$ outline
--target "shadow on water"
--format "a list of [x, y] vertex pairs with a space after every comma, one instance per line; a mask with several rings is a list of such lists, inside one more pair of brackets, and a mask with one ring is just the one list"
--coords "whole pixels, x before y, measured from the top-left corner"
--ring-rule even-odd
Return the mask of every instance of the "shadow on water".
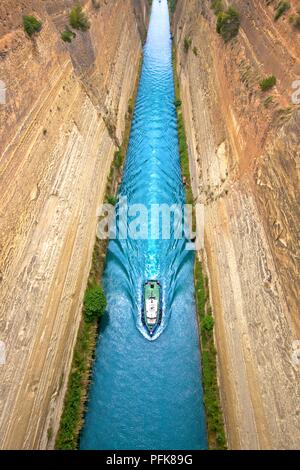
[[[195, 308], [193, 274], [194, 254], [186, 250], [186, 240], [176, 240], [173, 233], [170, 240], [135, 240], [131, 239], [110, 241], [107, 255], [104, 283], [108, 305], [108, 312], [103, 319], [98, 342], [87, 411], [80, 444], [81, 449], [203, 449], [207, 447], [207, 442], [202, 393], [199, 342]], [[151, 204], [184, 204], [184, 190], [180, 169], [172, 61], [172, 51], [167, 0], [154, 0], [148, 36], [144, 51], [144, 58], [120, 196], [126, 196], [129, 204], [142, 203], [149, 208]], [[162, 323], [155, 340], [151, 341], [141, 321], [142, 287], [146, 279], [158, 279], [162, 284], [163, 314]]]

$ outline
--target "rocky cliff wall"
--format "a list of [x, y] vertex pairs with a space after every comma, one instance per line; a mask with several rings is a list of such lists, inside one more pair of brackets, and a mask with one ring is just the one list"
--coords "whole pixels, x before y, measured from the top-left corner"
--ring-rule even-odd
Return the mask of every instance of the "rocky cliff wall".
[[[141, 32], [146, 30], [149, 7], [148, 2], [141, 0], [137, 6], [134, 0], [103, 0], [82, 2], [91, 24], [88, 32], [77, 32], [71, 44], [64, 43], [59, 35], [68, 23], [69, 12], [74, 3], [70, 0], [35, 0], [24, 2], [5, 0], [0, 4], [0, 78], [7, 86], [7, 103], [0, 106], [0, 339], [6, 345], [6, 365], [0, 365], [0, 448], [51, 448], [59, 422], [72, 353], [81, 314], [82, 300], [88, 275], [95, 238], [98, 206], [102, 200], [111, 163], [116, 147], [122, 140], [128, 103], [135, 85], [141, 53]], [[41, 32], [30, 38], [23, 32], [22, 19], [23, 14], [33, 14], [44, 23]]]
[[[300, 367], [292, 361], [293, 343], [300, 338], [299, 294], [299, 181], [300, 109], [291, 100], [293, 81], [300, 78], [300, 34], [287, 20], [296, 10], [299, 2], [291, 1], [291, 10], [274, 22], [274, 2], [236, 0], [234, 4], [242, 17], [239, 35], [226, 44], [216, 32], [216, 19], [209, 0], [178, 0], [173, 24], [184, 114], [187, 130], [194, 193], [199, 202], [205, 202], [205, 245], [204, 256], [209, 277], [216, 324], [216, 341], [218, 353], [220, 386], [230, 448], [255, 449], [268, 448], [285, 449], [299, 448], [300, 442]], [[277, 85], [270, 91], [263, 93], [258, 85], [261, 79], [272, 74], [277, 77]], [[191, 44], [187, 51], [184, 45], [185, 39]]]

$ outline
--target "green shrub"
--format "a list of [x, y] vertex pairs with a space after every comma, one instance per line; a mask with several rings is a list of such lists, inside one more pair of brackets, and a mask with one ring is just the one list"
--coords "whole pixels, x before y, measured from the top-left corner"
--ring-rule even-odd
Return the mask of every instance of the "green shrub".
[[177, 0], [169, 0], [169, 5], [171, 13], [174, 13], [176, 8], [177, 2]]
[[85, 317], [86, 321], [90, 322], [95, 320], [99, 318], [104, 314], [106, 306], [106, 299], [102, 287], [97, 285], [98, 286], [91, 287], [87, 289], [85, 294], [84, 301], [84, 309]]
[[23, 16], [23, 24], [25, 32], [31, 37], [34, 33], [40, 32], [42, 28], [42, 22], [37, 20], [34, 16]]
[[112, 195], [108, 195], [106, 198], [107, 203], [113, 205], [114, 207], [117, 203], [117, 199], [118, 201], [117, 197], [116, 197]]
[[123, 161], [123, 155], [121, 149], [120, 149], [116, 151], [114, 157], [114, 164], [115, 168], [120, 169], [122, 167]]
[[90, 27], [90, 24], [86, 14], [82, 9], [83, 8], [79, 5], [75, 5], [77, 6], [74, 6], [70, 13], [70, 24], [72, 28], [83, 31], [87, 31]]
[[210, 315], [205, 315], [202, 320], [202, 327], [207, 331], [212, 331], [214, 326], [214, 320], [212, 316]]
[[174, 103], [176, 108], [178, 108], [182, 105], [182, 101], [180, 99], [176, 99]]
[[131, 115], [133, 112], [133, 100], [134, 99], [130, 98], [128, 104], [128, 113]]
[[294, 17], [292, 23], [295, 28], [300, 29], [300, 13], [298, 13], [297, 16]]
[[274, 17], [274, 21], [277, 21], [286, 11], [290, 9], [290, 3], [286, 1], [280, 1], [277, 7], [276, 8]]
[[264, 92], [270, 89], [275, 86], [277, 81], [275, 76], [273, 75], [271, 75], [261, 80], [259, 84], [262, 91]]
[[222, 11], [218, 13], [217, 18], [217, 27], [216, 27], [218, 34], [220, 34], [225, 42], [227, 42], [233, 38], [238, 35], [240, 24], [240, 17], [238, 11], [233, 7], [229, 7], [226, 11]]
[[221, 12], [224, 11], [224, 7], [223, 0], [212, 0], [211, 5], [211, 7], [215, 14], [217, 15]]
[[66, 28], [61, 34], [61, 37], [64, 42], [66, 42], [71, 43], [73, 38], [76, 36], [73, 32]]
[[217, 449], [222, 450], [226, 449], [226, 441], [222, 411], [220, 400], [217, 376], [217, 367], [216, 352], [214, 342], [214, 335], [213, 331], [214, 323], [211, 313], [207, 314], [206, 309], [208, 294], [208, 287], [203, 275], [201, 263], [196, 256], [195, 267], [195, 282], [196, 304], [200, 322], [201, 347], [202, 357], [202, 366], [203, 388], [206, 417], [207, 424], [209, 449]]
[[185, 37], [184, 40], [184, 51], [187, 53], [191, 45], [192, 41], [190, 38]]

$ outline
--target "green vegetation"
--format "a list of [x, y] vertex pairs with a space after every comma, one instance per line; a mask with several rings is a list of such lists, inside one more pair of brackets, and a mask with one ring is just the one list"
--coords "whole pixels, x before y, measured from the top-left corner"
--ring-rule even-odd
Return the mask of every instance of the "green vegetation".
[[276, 85], [276, 81], [277, 81], [275, 76], [273, 75], [272, 75], [263, 79], [259, 82], [261, 90], [264, 92], [267, 91]]
[[116, 196], [112, 195], [108, 195], [106, 198], [107, 203], [113, 205], [114, 207], [117, 203], [118, 199]]
[[170, 12], [173, 14], [175, 11], [177, 3], [177, 0], [168, 0], [169, 4]]
[[200, 262], [196, 256], [195, 267], [195, 279], [196, 301], [200, 324], [201, 347], [202, 353], [203, 389], [207, 424], [209, 448], [212, 449], [222, 450], [226, 449], [226, 441], [223, 418], [220, 400], [217, 377], [217, 369], [216, 352], [214, 342], [214, 334], [213, 332], [214, 322], [210, 308], [206, 308], [209, 302], [208, 287], [208, 282], [204, 282], [202, 267]]
[[277, 21], [286, 11], [290, 9], [290, 3], [287, 1], [280, 1], [275, 10], [274, 19], [274, 21]]
[[216, 30], [222, 37], [225, 42], [228, 42], [238, 34], [240, 25], [240, 18], [239, 14], [235, 8], [231, 6], [225, 11], [220, 11], [217, 15], [217, 23]]
[[294, 15], [290, 16], [289, 20], [292, 25], [297, 29], [300, 29], [300, 10], [298, 10], [297, 13], [297, 15]]
[[59, 431], [56, 440], [56, 449], [63, 450], [71, 450], [77, 448], [78, 435], [82, 424], [82, 401], [85, 400], [85, 391], [88, 386], [88, 374], [86, 372], [91, 363], [91, 356], [95, 346], [97, 329], [96, 324], [82, 321], [79, 329], [77, 341], [74, 352], [71, 372], [69, 377], [68, 386], [65, 398], [64, 407], [61, 419]]
[[75, 29], [83, 31], [87, 31], [90, 27], [90, 24], [86, 14], [80, 5], [75, 5], [77, 6], [74, 6], [70, 13], [70, 19], [69, 17], [71, 27]]
[[214, 12], [216, 16], [217, 15], [225, 9], [224, 6], [223, 0], [212, 0], [211, 3], [211, 8]]
[[128, 108], [128, 112], [131, 116], [133, 112], [133, 102], [132, 98], [129, 99]]
[[[202, 356], [204, 400], [205, 405], [209, 445], [209, 449], [226, 449], [226, 442], [223, 419], [218, 387], [217, 374], [216, 352], [214, 344], [214, 322], [211, 310], [209, 306], [208, 282], [205, 287], [200, 261], [196, 258], [195, 273], [195, 279], [196, 301], [200, 324], [200, 329]], [[189, 205], [194, 203], [190, 177], [188, 149], [184, 123], [182, 112], [179, 106], [176, 108], [177, 114], [179, 145], [181, 168], [186, 190], [186, 201]], [[176, 101], [180, 101], [180, 90], [176, 64], [176, 55], [173, 47], [173, 60], [175, 91], [175, 97]]]
[[75, 33], [71, 31], [67, 28], [61, 33], [61, 37], [64, 42], [66, 42], [71, 43], [73, 38], [76, 36]]
[[[63, 411], [58, 434], [56, 438], [56, 449], [63, 450], [73, 450], [77, 449], [78, 445], [79, 434], [83, 424], [83, 419], [90, 379], [97, 336], [105, 299], [99, 289], [98, 282], [102, 278], [108, 242], [97, 238], [95, 244], [92, 259], [92, 264], [89, 276], [88, 284], [84, 301], [83, 317], [80, 324], [73, 356], [71, 370], [68, 382]], [[111, 197], [115, 197], [118, 187], [118, 182], [122, 172], [122, 167], [128, 144], [131, 126], [131, 116], [126, 112], [126, 121], [122, 147], [116, 151], [115, 156], [108, 179], [105, 195], [106, 200]], [[137, 90], [138, 81], [136, 83], [135, 95], [131, 102], [133, 107]], [[98, 292], [95, 293], [95, 285]]]
[[192, 42], [191, 38], [189, 38], [185, 37], [184, 40], [184, 51], [187, 53], [190, 47]]
[[122, 167], [124, 158], [123, 154], [121, 149], [119, 149], [115, 152], [114, 159], [114, 164], [115, 168], [120, 169]]
[[105, 295], [101, 286], [97, 285], [90, 287], [86, 290], [84, 301], [84, 312], [86, 321], [91, 322], [98, 319], [102, 317], [105, 311], [106, 305], [106, 300]]
[[212, 331], [214, 327], [214, 320], [212, 316], [213, 315], [205, 315], [202, 322], [202, 328], [206, 331]]
[[31, 37], [36, 33], [40, 32], [42, 28], [42, 22], [38, 20], [33, 16], [23, 16], [23, 26], [26, 33]]
[[[173, 66], [174, 72], [175, 94], [175, 102], [177, 114], [178, 137], [179, 145], [180, 160], [181, 166], [182, 176], [185, 184], [186, 196], [186, 200], [187, 204], [193, 204], [194, 200], [193, 195], [190, 178], [188, 148], [185, 129], [183, 115], [182, 116], [181, 103], [180, 90], [176, 67], [176, 63], [175, 52], [173, 48]], [[193, 225], [195, 222], [195, 217], [193, 217]]]
[[176, 108], [178, 108], [182, 105], [182, 101], [180, 99], [176, 99], [174, 103]]
[[193, 52], [195, 56], [198, 56], [198, 50], [196, 46], [193, 47]]
[[272, 96], [268, 96], [264, 101], [264, 105], [266, 108], [270, 106], [269, 105], [273, 103], [273, 98]]

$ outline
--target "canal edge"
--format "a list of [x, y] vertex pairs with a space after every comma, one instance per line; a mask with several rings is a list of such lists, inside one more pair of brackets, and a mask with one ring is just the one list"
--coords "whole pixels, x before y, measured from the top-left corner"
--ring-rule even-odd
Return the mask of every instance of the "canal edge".
[[[209, 290], [208, 277], [204, 277], [203, 272], [203, 266], [200, 260], [200, 254], [196, 251], [194, 267], [194, 275], [195, 297], [200, 346], [201, 350], [201, 361], [202, 377], [203, 397], [206, 420], [208, 443], [209, 450], [227, 450], [227, 441], [219, 387], [217, 357], [214, 333], [214, 319], [209, 294]], [[178, 133], [180, 160], [182, 175], [185, 187], [186, 197], [186, 203], [194, 205], [194, 199], [190, 176], [188, 147], [183, 114], [181, 108], [182, 104], [181, 99], [179, 78], [177, 72], [176, 49], [173, 43], [172, 48], [172, 57], [174, 76], [175, 99]], [[194, 206], [193, 208], [193, 229], [195, 221]]]
[[[79, 446], [80, 434], [84, 424], [84, 417], [87, 405], [92, 372], [95, 358], [95, 354], [100, 327], [101, 319], [91, 322], [86, 321], [84, 315], [84, 307], [83, 305], [80, 323], [74, 348], [73, 353], [66, 392], [58, 430], [55, 440], [55, 450], [77, 450]], [[123, 134], [122, 144], [116, 150], [110, 167], [104, 197], [104, 201], [112, 202], [116, 199], [124, 168], [128, 147], [134, 112], [135, 103], [141, 74], [143, 59], [143, 51], [140, 56], [133, 94], [128, 100], [128, 106], [125, 118], [125, 126]], [[92, 286], [96, 284], [102, 287], [102, 282], [108, 245], [108, 240], [100, 240], [96, 238], [92, 255], [91, 267], [85, 292]], [[50, 427], [48, 434], [50, 440], [52, 432]]]

